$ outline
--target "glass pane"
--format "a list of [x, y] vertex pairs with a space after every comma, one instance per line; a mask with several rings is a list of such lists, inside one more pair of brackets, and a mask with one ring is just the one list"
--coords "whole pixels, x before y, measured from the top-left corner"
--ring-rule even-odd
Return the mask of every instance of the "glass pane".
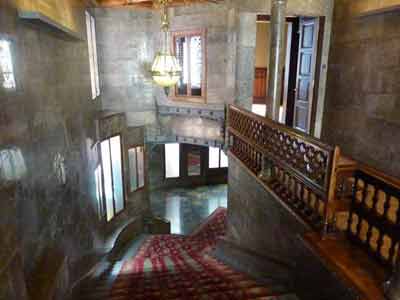
[[0, 184], [4, 182], [11, 181], [18, 181], [24, 177], [27, 171], [25, 162], [24, 158], [20, 149], [16, 148], [12, 149], [6, 149], [0, 151]]
[[101, 152], [102, 162], [104, 177], [104, 188], [105, 196], [107, 221], [110, 221], [114, 216], [113, 196], [112, 181], [111, 165], [110, 156], [110, 147], [109, 140], [104, 140], [106, 141], [101, 142]]
[[201, 174], [201, 156], [200, 151], [192, 151], [188, 153], [187, 161], [188, 169], [188, 176], [200, 176]]
[[223, 168], [227, 168], [228, 166], [228, 158], [226, 154], [221, 150], [221, 166], [219, 167]]
[[177, 142], [172, 144], [165, 144], [165, 169], [166, 175], [165, 173], [166, 178], [178, 178], [180, 175], [180, 146]]
[[11, 46], [9, 41], [4, 40], [0, 40], [0, 84], [2, 84], [4, 89], [15, 89], [16, 87], [12, 61], [11, 50]]
[[137, 155], [138, 173], [138, 182], [139, 188], [143, 187], [144, 185], [144, 148], [142, 147], [137, 147]]
[[91, 18], [91, 30], [92, 38], [91, 40], [93, 52], [93, 56], [92, 58], [94, 66], [94, 79], [96, 96], [99, 96], [100, 94], [100, 89], [98, 65], [97, 49], [96, 30], [95, 23], [95, 19], [92, 15]]
[[136, 191], [138, 187], [137, 178], [137, 174], [136, 155], [136, 148], [133, 148], [128, 150], [129, 161], [129, 165], [130, 183], [130, 192]]
[[119, 135], [110, 139], [111, 149], [112, 170], [113, 176], [114, 197], [115, 203], [115, 212], [117, 213], [121, 212], [124, 208], [124, 198], [123, 185], [122, 168], [121, 145], [121, 140]]
[[215, 168], [219, 168], [219, 157], [220, 149], [215, 147], [209, 147], [209, 168], [211, 169]]
[[253, 104], [252, 107], [252, 112], [258, 115], [262, 116], [266, 116], [266, 105], [264, 104]]
[[102, 177], [102, 172], [100, 164], [96, 169], [95, 171], [95, 175], [96, 193], [96, 197], [98, 204], [98, 214], [100, 218], [102, 215], [102, 211], [103, 193]]
[[179, 95], [187, 95], [187, 88], [189, 76], [189, 64], [188, 55], [187, 38], [185, 37], [178, 37], [176, 38], [175, 47], [175, 53], [181, 67], [183, 71], [179, 81], [177, 85], [177, 92], [175, 92]]
[[96, 89], [95, 67], [94, 60], [94, 49], [93, 44], [92, 23], [92, 17], [87, 11], [86, 13], [86, 23], [87, 33], [88, 49], [89, 61], [90, 69], [91, 81], [92, 99], [95, 99], [97, 94]]
[[191, 92], [192, 96], [202, 96], [202, 88], [201, 90], [202, 82], [202, 67], [203, 69], [202, 60], [202, 40], [201, 36], [193, 36], [190, 40], [190, 56], [191, 60], [190, 65]]

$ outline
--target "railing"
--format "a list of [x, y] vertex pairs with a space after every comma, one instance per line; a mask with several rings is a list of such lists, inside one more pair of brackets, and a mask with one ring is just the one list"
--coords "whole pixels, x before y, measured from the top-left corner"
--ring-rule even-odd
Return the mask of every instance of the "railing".
[[[230, 105], [228, 120], [228, 131], [230, 138], [230, 151], [249, 168], [255, 175], [259, 176], [285, 201], [311, 225], [318, 228], [328, 224], [333, 217], [328, 207], [331, 185], [331, 174], [334, 163], [335, 149], [307, 135], [266, 118], [260, 117], [250, 112]], [[268, 176], [261, 173], [267, 170]]]
[[348, 239], [353, 243], [360, 247], [379, 263], [389, 270], [394, 268], [398, 259], [400, 236], [400, 181], [389, 177], [371, 168], [364, 166], [360, 166], [354, 175], [354, 182], [353, 193], [349, 210], [348, 225], [346, 230]]
[[[230, 105], [228, 117], [228, 128], [230, 152], [267, 186], [298, 215], [315, 229], [314, 233], [319, 234], [323, 228], [322, 234], [330, 233], [335, 239], [324, 239], [327, 245], [333, 240], [337, 240], [337, 243], [349, 243], [354, 247], [362, 250], [369, 257], [390, 273], [398, 262], [400, 247], [400, 181], [350, 159], [341, 156], [339, 148], [326, 145], [320, 141], [269, 119], [260, 117], [250, 112]], [[345, 238], [340, 238], [339, 230], [345, 232]], [[340, 264], [340, 255], [333, 259]], [[339, 216], [344, 216], [339, 227]], [[363, 270], [363, 263], [359, 263], [361, 267], [356, 270]], [[354, 258], [356, 263], [364, 258]], [[334, 252], [328, 255], [335, 256]]]

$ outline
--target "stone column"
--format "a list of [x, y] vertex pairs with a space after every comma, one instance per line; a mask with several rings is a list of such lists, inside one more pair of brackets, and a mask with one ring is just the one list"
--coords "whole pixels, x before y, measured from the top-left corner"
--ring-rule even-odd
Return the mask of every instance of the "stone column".
[[[267, 116], [275, 121], [279, 121], [279, 112], [282, 90], [282, 86], [284, 62], [284, 54], [286, 19], [286, 12], [287, 0], [272, 0], [271, 15], [271, 27], [270, 48], [269, 77], [267, 103]], [[272, 177], [272, 162], [270, 161], [264, 155], [262, 163], [262, 169], [259, 176], [262, 180], [267, 181]]]
[[274, 120], [279, 121], [279, 112], [282, 90], [283, 70], [285, 62], [284, 61], [284, 54], [286, 19], [286, 14], [287, 0], [272, 0], [271, 13], [271, 32], [270, 45], [271, 49], [270, 53], [268, 90], [267, 105], [267, 115]]

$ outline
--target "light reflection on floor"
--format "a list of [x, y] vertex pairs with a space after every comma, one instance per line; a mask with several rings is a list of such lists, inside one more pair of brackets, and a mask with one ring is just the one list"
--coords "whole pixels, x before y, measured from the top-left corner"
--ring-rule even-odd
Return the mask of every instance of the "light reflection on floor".
[[227, 185], [216, 185], [212, 186], [205, 186], [193, 188], [177, 188], [151, 192], [151, 203], [153, 214], [169, 220], [171, 223], [171, 233], [178, 234], [188, 234], [194, 230], [198, 225], [216, 209], [219, 207], [227, 207]]

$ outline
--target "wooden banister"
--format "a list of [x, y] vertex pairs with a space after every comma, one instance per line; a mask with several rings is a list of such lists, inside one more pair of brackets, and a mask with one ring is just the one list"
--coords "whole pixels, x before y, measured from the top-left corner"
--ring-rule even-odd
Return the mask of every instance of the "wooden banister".
[[325, 215], [332, 210], [327, 207], [335, 149], [308, 135], [269, 119], [261, 117], [249, 111], [232, 105], [229, 109], [228, 120], [228, 131], [230, 138], [231, 152], [245, 164], [257, 177], [262, 170], [263, 163], [268, 159], [269, 163], [269, 177], [265, 179], [270, 187], [299, 214], [311, 225], [322, 228], [324, 224], [333, 219], [331, 212], [328, 219]]
[[[339, 147], [332, 147], [310, 136], [269, 119], [261, 117], [237, 106], [230, 106], [228, 116], [228, 130], [231, 153], [238, 159], [260, 180], [271, 188], [284, 203], [315, 230], [305, 235], [303, 239], [317, 255], [321, 257], [333, 272], [338, 273], [345, 282], [353, 286], [363, 299], [373, 300], [384, 299], [382, 285], [385, 277], [390, 274], [399, 262], [400, 248], [400, 180], [342, 155]], [[337, 222], [339, 214], [345, 215], [344, 235], [332, 229]]]

